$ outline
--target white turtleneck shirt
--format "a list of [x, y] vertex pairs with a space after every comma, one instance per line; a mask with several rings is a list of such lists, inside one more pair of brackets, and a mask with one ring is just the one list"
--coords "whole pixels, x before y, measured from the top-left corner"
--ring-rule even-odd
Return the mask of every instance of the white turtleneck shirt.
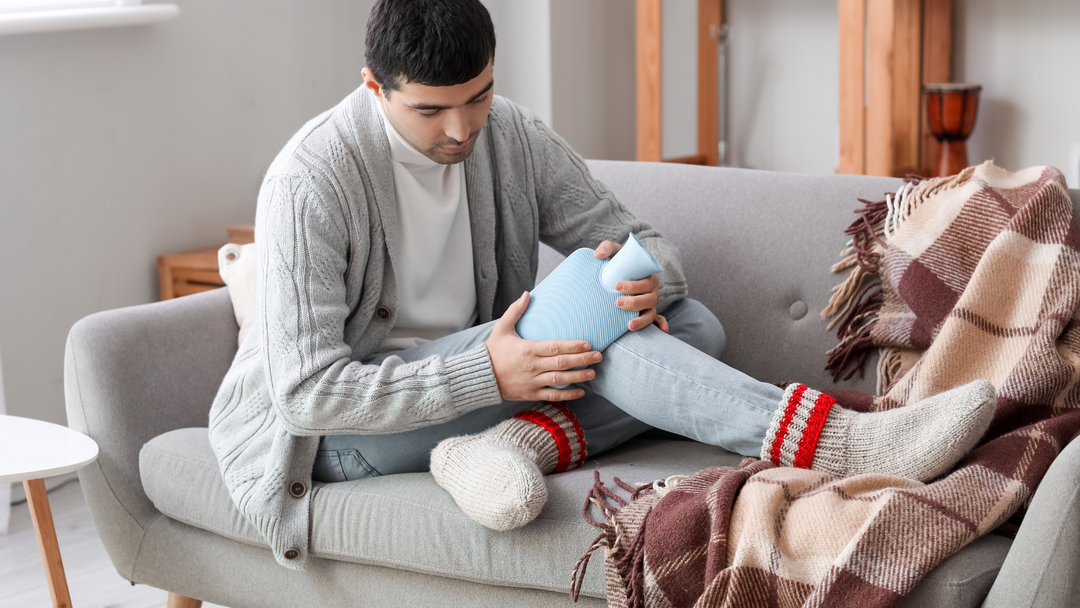
[[376, 351], [380, 353], [408, 348], [460, 331], [471, 326], [477, 318], [477, 306], [468, 205], [463, 163], [448, 165], [438, 163], [421, 154], [399, 134], [387, 118], [380, 102], [376, 100], [384, 125], [390, 148], [398, 216], [398, 248], [395, 268], [399, 299], [394, 326]]

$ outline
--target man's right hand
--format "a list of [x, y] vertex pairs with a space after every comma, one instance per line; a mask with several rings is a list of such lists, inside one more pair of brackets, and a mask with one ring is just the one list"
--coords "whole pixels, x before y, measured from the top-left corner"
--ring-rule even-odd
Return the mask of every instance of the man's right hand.
[[522, 339], [516, 332], [515, 326], [529, 304], [529, 295], [526, 291], [506, 312], [494, 325], [486, 344], [502, 398], [509, 401], [564, 401], [580, 398], [585, 394], [583, 389], [555, 389], [549, 387], [588, 381], [596, 376], [592, 369], [571, 369], [597, 363], [602, 360], [601, 352], [592, 351], [588, 342], [564, 340], [532, 341]]

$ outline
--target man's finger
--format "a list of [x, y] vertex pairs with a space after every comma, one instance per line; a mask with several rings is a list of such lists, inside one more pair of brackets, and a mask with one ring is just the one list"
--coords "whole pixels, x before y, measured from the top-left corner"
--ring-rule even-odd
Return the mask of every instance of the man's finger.
[[493, 327], [493, 333], [510, 333], [514, 332], [517, 323], [528, 306], [530, 294], [526, 290], [519, 299], [510, 305], [500, 319], [497, 320]]
[[537, 394], [537, 400], [550, 401], [567, 401], [580, 398], [585, 394], [583, 389], [570, 389], [562, 390], [550, 388], [541, 389]]
[[670, 328], [667, 319], [663, 315], [657, 314], [654, 322], [663, 332], [668, 333]]
[[616, 290], [627, 295], [639, 295], [648, 293], [656, 290], [659, 282], [658, 273], [654, 273], [643, 280], [631, 281], [627, 280], [616, 283]]
[[537, 377], [538, 380], [542, 382], [547, 386], [559, 386], [584, 382], [591, 380], [595, 377], [595, 371], [588, 369], [583, 370], [564, 370], [548, 372]]
[[[545, 371], [556, 371], [565, 370], [592, 365], [599, 363], [602, 359], [602, 354], [596, 351], [591, 352], [568, 354], [561, 354], [557, 356], [547, 357], [541, 367]], [[566, 382], [556, 382], [558, 383], [547, 382], [547, 384], [563, 384]], [[575, 382], [579, 380], [574, 380], [570, 382]]]
[[599, 259], [609, 259], [615, 255], [621, 248], [620, 244], [605, 240], [598, 246], [594, 252], [594, 256]]
[[621, 296], [615, 301], [618, 307], [625, 310], [636, 311], [644, 311], [655, 308], [658, 300], [658, 294], [654, 292], [644, 294], [635, 296]]
[[587, 342], [583, 341], [563, 340], [547, 340], [545, 341], [536, 342], [534, 348], [531, 349], [531, 353], [540, 357], [556, 357], [560, 355], [567, 355], [587, 352], [591, 350], [591, 345]]
[[657, 316], [656, 308], [651, 308], [641, 313], [637, 318], [633, 319], [629, 322], [628, 326], [631, 331], [637, 331], [653, 323], [653, 322]]

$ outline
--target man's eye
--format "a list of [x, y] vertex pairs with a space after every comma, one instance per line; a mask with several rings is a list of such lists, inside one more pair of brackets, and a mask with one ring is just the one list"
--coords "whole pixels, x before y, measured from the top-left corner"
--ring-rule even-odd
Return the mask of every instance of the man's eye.
[[474, 100], [473, 101], [472, 103], [476, 104], [480, 104], [485, 102], [489, 96], [485, 95], [484, 96]]
[[419, 113], [421, 117], [430, 118], [435, 117], [439, 112], [437, 109], [436, 111], [422, 112]]

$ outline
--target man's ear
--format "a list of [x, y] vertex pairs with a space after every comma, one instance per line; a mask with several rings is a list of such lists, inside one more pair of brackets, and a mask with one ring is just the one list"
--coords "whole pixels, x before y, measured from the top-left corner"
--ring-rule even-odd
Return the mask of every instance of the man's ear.
[[364, 80], [364, 86], [370, 89], [377, 97], [382, 98], [384, 97], [382, 87], [376, 79], [373, 73], [368, 67], [363, 68], [361, 73]]

